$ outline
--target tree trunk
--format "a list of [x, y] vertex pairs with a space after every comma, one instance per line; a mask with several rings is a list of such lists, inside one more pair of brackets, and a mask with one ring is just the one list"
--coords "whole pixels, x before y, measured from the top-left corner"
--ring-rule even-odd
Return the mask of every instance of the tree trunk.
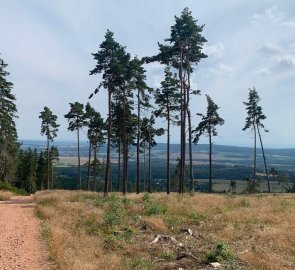
[[78, 180], [76, 181], [78, 181], [77, 185], [78, 183], [78, 189], [82, 190], [81, 189], [81, 170], [80, 166], [81, 168], [80, 159], [80, 139], [79, 128], [77, 128], [77, 133], [78, 149]]
[[50, 166], [49, 151], [49, 140], [47, 137], [47, 189], [51, 188], [50, 187], [49, 182], [49, 176]]
[[183, 52], [181, 48], [180, 56], [180, 60], [179, 75], [181, 91], [181, 123], [180, 121], [181, 129], [181, 145], [180, 166], [180, 170], [179, 189], [179, 194], [183, 193], [183, 190], [185, 170], [185, 141], [184, 137], [185, 131], [185, 116], [184, 118], [185, 110], [185, 95], [183, 77]]
[[127, 156], [126, 142], [124, 142], [123, 145], [123, 195], [126, 195], [127, 191], [127, 159], [126, 154]]
[[253, 187], [255, 193], [256, 187], [256, 127], [257, 126], [253, 125], [254, 133], [254, 157], [253, 172]]
[[118, 154], [118, 184], [117, 182], [118, 186], [118, 193], [120, 190], [121, 174], [121, 142], [119, 139]]
[[148, 191], [150, 194], [151, 190], [151, 139], [150, 137], [151, 135], [149, 130], [149, 147], [148, 151], [149, 149], [148, 156], [148, 176], [149, 174], [148, 181]]
[[212, 193], [212, 138], [211, 129], [209, 132], [209, 193]]
[[[124, 123], [123, 127], [123, 194], [124, 196], [127, 192], [127, 170], [126, 172], [127, 164], [127, 137], [126, 130], [126, 126]], [[126, 120], [126, 109], [125, 102], [126, 96], [125, 91], [124, 89], [123, 98], [123, 117], [125, 123]]]
[[108, 89], [108, 129], [107, 148], [107, 155], [106, 168], [105, 177], [104, 192], [104, 196], [107, 196], [108, 194], [108, 190], [110, 174], [109, 175], [110, 165], [110, 156], [111, 138], [111, 131], [112, 127], [111, 125], [112, 115], [111, 111], [112, 107], [111, 102], [111, 89]]
[[93, 188], [95, 193], [97, 190], [96, 180], [97, 170], [97, 148], [95, 145], [94, 150], [94, 158], [93, 169], [94, 167], [93, 174], [93, 183], [94, 181]]
[[139, 143], [140, 141], [140, 92], [138, 88], [137, 99], [137, 111], [138, 109], [137, 116], [137, 158], [136, 175], [136, 193], [139, 194], [139, 190], [140, 176], [140, 159], [139, 161], [140, 155], [139, 151], [140, 149]]
[[167, 193], [169, 196], [170, 192], [170, 112], [169, 107], [168, 105], [167, 112], [167, 170], [166, 174], [167, 180], [166, 184], [167, 186]]
[[146, 142], [144, 142], [144, 154], [143, 152], [144, 160], [143, 164], [144, 168], [144, 172], [143, 175], [144, 173], [143, 186], [144, 192], [146, 192]]
[[262, 144], [262, 139], [259, 127], [257, 127], [257, 129], [260, 141], [262, 151], [264, 162], [265, 171], [267, 179], [268, 189], [268, 193], [272, 192], [270, 190], [270, 184], [268, 171], [266, 161], [264, 150], [263, 143]]
[[88, 168], [87, 183], [87, 189], [89, 192], [90, 188], [90, 167], [91, 163], [90, 165], [91, 161], [91, 142], [89, 139], [89, 149], [88, 164]]
[[192, 191], [194, 190], [194, 186], [193, 169], [193, 164], [192, 147], [192, 131], [191, 118], [191, 114], [189, 108], [187, 111], [188, 116], [188, 120], [189, 136], [189, 160], [190, 164], [189, 168], [190, 186], [190, 191]]

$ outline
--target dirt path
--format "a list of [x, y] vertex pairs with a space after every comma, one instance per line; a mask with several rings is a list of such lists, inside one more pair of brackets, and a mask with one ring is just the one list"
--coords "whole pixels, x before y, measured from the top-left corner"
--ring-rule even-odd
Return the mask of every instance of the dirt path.
[[46, 255], [45, 248], [41, 240], [39, 223], [37, 219], [34, 215], [34, 207], [33, 198], [29, 196], [22, 197], [18, 196], [14, 196], [8, 201], [0, 202], [0, 270], [40, 270], [47, 269]]

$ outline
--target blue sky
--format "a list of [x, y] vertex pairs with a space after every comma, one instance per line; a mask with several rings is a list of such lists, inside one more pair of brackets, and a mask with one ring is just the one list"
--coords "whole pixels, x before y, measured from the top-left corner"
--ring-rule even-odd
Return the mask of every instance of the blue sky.
[[[72, 0], [0, 0], [0, 56], [9, 64], [10, 80], [15, 84], [14, 91], [19, 112], [17, 124], [20, 139], [41, 139], [39, 112], [47, 105], [59, 117], [58, 121], [61, 125], [58, 139], [74, 140], [76, 135], [67, 131], [67, 123], [63, 117], [69, 109], [69, 102], [79, 101], [86, 103], [89, 95], [99, 83], [99, 76], [89, 76], [89, 71], [94, 67], [95, 63], [91, 54], [97, 51], [107, 29], [114, 32], [116, 40], [126, 47], [127, 52], [140, 57], [154, 55], [158, 50], [157, 42], [161, 42], [170, 35], [170, 28], [174, 21], [174, 15], [179, 15], [185, 6], [189, 7], [199, 24], [205, 24], [203, 35], [209, 40], [203, 48], [209, 57], [202, 61], [192, 77], [194, 87], [202, 90], [203, 95], [195, 98], [191, 101], [193, 114], [205, 111], [206, 103], [205, 94], [209, 94], [220, 107], [220, 114], [225, 120], [225, 125], [219, 128], [219, 135], [214, 141], [219, 144], [251, 146], [253, 141], [252, 131], [242, 132], [246, 113], [243, 103], [248, 97], [248, 88], [255, 85], [262, 100], [261, 104], [267, 117], [264, 124], [271, 132], [263, 134], [266, 147], [294, 147], [295, 129], [293, 123], [295, 93], [294, 89], [295, 81], [295, 1], [280, 1], [262, 0], [258, 1], [220, 0], [203, 1], [157, 0], [144, 1], [132, 0], [88, 0], [84, 1]], [[163, 77], [163, 66], [154, 63], [146, 66], [149, 86], [158, 87]], [[102, 90], [90, 103], [105, 116], [107, 109], [106, 93]], [[175, 144], [179, 142], [179, 130], [174, 127], [172, 140]], [[160, 118], [156, 125], [161, 126], [165, 125]], [[196, 126], [199, 120], [197, 116], [192, 120]], [[165, 136], [158, 140], [165, 143]], [[203, 138], [201, 142], [206, 143], [207, 138]]]

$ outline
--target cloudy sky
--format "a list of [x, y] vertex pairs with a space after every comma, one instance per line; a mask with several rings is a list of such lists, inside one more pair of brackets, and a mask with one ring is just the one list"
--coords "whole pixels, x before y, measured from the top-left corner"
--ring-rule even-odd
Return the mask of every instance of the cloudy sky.
[[[189, 7], [199, 24], [205, 24], [203, 35], [209, 40], [203, 49], [209, 57], [202, 61], [193, 76], [193, 86], [202, 91], [203, 95], [195, 98], [191, 102], [193, 114], [206, 111], [205, 94], [209, 94], [220, 107], [220, 114], [225, 120], [225, 125], [219, 128], [219, 135], [214, 141], [219, 144], [243, 146], [251, 146], [253, 141], [252, 131], [242, 132], [246, 114], [243, 102], [248, 98], [248, 87], [256, 86], [261, 98], [261, 104], [267, 117], [264, 124], [271, 132], [263, 134], [265, 147], [295, 147], [295, 127], [293, 121], [295, 113], [295, 4], [293, 0], [276, 1], [268, 0], [250, 1], [234, 0], [190, 0], [151, 0], [147, 1], [131, 0], [0, 0], [0, 57], [9, 65], [7, 70], [11, 73], [9, 79], [15, 84], [14, 91], [17, 98], [19, 117], [17, 124], [20, 139], [43, 139], [40, 135], [40, 124], [39, 113], [46, 105], [59, 117], [60, 129], [58, 140], [74, 140], [76, 135], [67, 131], [67, 124], [63, 116], [69, 109], [69, 102], [79, 101], [86, 104], [89, 95], [99, 83], [99, 76], [89, 76], [89, 71], [94, 67], [95, 63], [91, 54], [97, 51], [107, 29], [115, 32], [115, 39], [125, 47], [134, 56], [149, 56], [157, 53], [157, 42], [161, 42], [170, 35], [170, 28], [174, 23], [174, 15], [179, 15], [185, 6]], [[150, 86], [157, 87], [163, 78], [163, 67], [155, 63], [146, 66]], [[107, 107], [106, 93], [102, 90], [90, 103], [105, 116]], [[179, 131], [175, 127], [171, 141], [179, 143]], [[200, 119], [195, 116], [192, 122], [196, 125]], [[156, 125], [163, 126], [163, 122], [159, 119]], [[158, 140], [165, 143], [165, 136]], [[205, 137], [202, 142], [207, 142]]]

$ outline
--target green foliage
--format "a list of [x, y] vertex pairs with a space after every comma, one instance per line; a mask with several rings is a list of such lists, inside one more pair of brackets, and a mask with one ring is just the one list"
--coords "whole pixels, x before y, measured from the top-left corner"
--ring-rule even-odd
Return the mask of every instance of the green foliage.
[[213, 262], [220, 262], [233, 260], [235, 257], [235, 256], [230, 249], [229, 245], [224, 242], [217, 242], [217, 243], [214, 250], [207, 255], [207, 261], [208, 263]]
[[126, 213], [120, 202], [120, 201], [115, 200], [110, 204], [110, 208], [104, 214], [103, 219], [103, 223], [108, 227], [112, 227], [116, 225], [121, 225], [126, 218]]
[[0, 182], [0, 190], [9, 191], [15, 194], [15, 195], [19, 195], [26, 196], [29, 194], [23, 189], [20, 189], [11, 185], [10, 183]]
[[154, 270], [155, 268], [153, 264], [150, 260], [146, 260], [139, 257], [136, 257], [127, 261], [126, 266], [128, 270]]
[[166, 213], [168, 209], [167, 205], [158, 201], [150, 199], [151, 200], [145, 201], [144, 206], [145, 204], [145, 214], [149, 216], [155, 215], [159, 215], [164, 214]]
[[15, 103], [16, 99], [14, 94], [12, 92], [13, 84], [7, 80], [7, 76], [9, 76], [9, 72], [6, 71], [7, 64], [0, 58], [0, 181], [6, 182], [13, 179], [18, 149], [19, 149], [19, 145], [17, 141], [17, 133], [15, 121], [17, 117], [17, 108]]

